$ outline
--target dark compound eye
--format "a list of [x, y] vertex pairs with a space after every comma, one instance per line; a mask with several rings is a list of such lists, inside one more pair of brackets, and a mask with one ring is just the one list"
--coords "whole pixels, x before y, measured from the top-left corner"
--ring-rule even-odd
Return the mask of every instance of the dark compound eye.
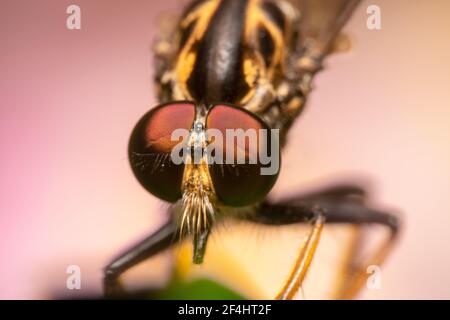
[[[224, 164], [210, 164], [209, 171], [217, 194], [223, 203], [230, 206], [243, 206], [253, 204], [263, 199], [273, 186], [278, 177], [280, 161], [278, 139], [271, 140], [271, 131], [263, 121], [243, 108], [225, 105], [216, 105], [210, 111], [207, 117], [206, 124], [207, 129], [218, 129], [222, 134], [224, 143], [223, 144]], [[275, 165], [275, 171], [271, 174], [262, 174], [262, 169]], [[235, 155], [233, 164], [226, 160], [230, 151]], [[245, 156], [245, 164], [238, 163], [239, 152]], [[262, 161], [260, 154], [268, 155], [272, 162]], [[261, 139], [259, 134], [265, 134], [268, 139]], [[246, 133], [241, 137], [236, 129]], [[255, 164], [250, 161], [252, 157], [257, 160]], [[235, 135], [230, 139], [230, 133]], [[256, 135], [256, 141], [253, 140]]]
[[170, 202], [174, 202], [181, 198], [181, 185], [184, 168], [183, 164], [176, 165], [171, 158], [171, 152], [174, 147], [181, 142], [181, 139], [177, 141], [172, 141], [171, 137], [173, 132], [177, 129], [181, 129], [190, 130], [195, 119], [195, 108], [194, 104], [187, 102], [177, 102], [158, 106], [151, 110], [140, 119], [133, 131], [129, 143], [129, 158], [133, 172], [138, 180], [144, 188], [154, 195], [163, 200]]

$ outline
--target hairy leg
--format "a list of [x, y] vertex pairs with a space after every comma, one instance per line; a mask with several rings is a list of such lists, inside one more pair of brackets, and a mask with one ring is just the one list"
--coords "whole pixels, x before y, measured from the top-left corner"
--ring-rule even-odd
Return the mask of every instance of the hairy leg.
[[[268, 202], [263, 204], [257, 214], [245, 217], [247, 220], [268, 225], [284, 225], [288, 224], [313, 222], [314, 226], [299, 254], [295, 267], [284, 288], [294, 288], [292, 284], [293, 276], [297, 274], [295, 288], [299, 288], [308, 268], [317, 245], [320, 234], [321, 226], [317, 224], [318, 211], [327, 223], [338, 224], [342, 223], [354, 225], [358, 227], [377, 224], [387, 227], [390, 232], [389, 236], [365, 262], [357, 264], [353, 254], [348, 260], [345, 278], [335, 297], [342, 299], [349, 299], [354, 297], [360, 290], [367, 279], [366, 268], [371, 265], [381, 265], [394, 245], [398, 234], [398, 218], [393, 214], [373, 209], [365, 204], [365, 193], [362, 188], [347, 185], [343, 185], [291, 198], [274, 204]], [[283, 296], [283, 289], [278, 298], [292, 298], [296, 292], [291, 291]], [[305, 260], [309, 263], [300, 263]]]

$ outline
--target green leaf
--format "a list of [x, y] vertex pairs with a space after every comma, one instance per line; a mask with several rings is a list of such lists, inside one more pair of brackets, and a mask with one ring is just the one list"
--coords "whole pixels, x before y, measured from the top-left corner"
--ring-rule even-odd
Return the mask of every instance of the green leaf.
[[239, 294], [221, 284], [209, 279], [203, 278], [187, 282], [174, 279], [168, 287], [162, 290], [157, 291], [152, 298], [155, 299], [164, 299], [185, 300], [189, 299], [198, 300], [203, 300], [207, 299], [214, 300], [244, 300], [245, 298]]

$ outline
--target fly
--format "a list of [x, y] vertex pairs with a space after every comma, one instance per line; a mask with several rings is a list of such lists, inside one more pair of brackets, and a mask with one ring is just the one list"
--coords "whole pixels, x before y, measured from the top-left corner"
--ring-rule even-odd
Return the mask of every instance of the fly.
[[[278, 177], [281, 158], [280, 151], [285, 144], [289, 128], [303, 111], [315, 74], [323, 68], [323, 61], [339, 40], [340, 31], [351, 16], [360, 1], [356, 0], [327, 1], [307, 0], [292, 1], [280, 0], [197, 0], [188, 5], [179, 20], [176, 29], [159, 37], [155, 45], [155, 79], [160, 104], [143, 116], [132, 132], [129, 145], [129, 158], [134, 174], [144, 188], [156, 197], [172, 204], [169, 210], [170, 220], [157, 231], [108, 265], [105, 270], [105, 289], [107, 294], [116, 292], [119, 287], [117, 280], [129, 268], [171, 246], [175, 239], [191, 238], [193, 242], [193, 263], [202, 264], [210, 234], [220, 219], [231, 217], [266, 225], [311, 224], [312, 228], [299, 252], [297, 260], [288, 278], [275, 298], [292, 299], [300, 288], [318, 246], [324, 222], [332, 224], [347, 223], [356, 225], [377, 224], [385, 226], [390, 230], [390, 236], [366, 262], [355, 265], [357, 261], [348, 261], [349, 273], [339, 291], [338, 298], [350, 298], [356, 295], [365, 282], [367, 266], [382, 263], [394, 243], [398, 229], [396, 215], [374, 209], [367, 205], [367, 195], [361, 187], [352, 185], [340, 185], [313, 193], [300, 195], [275, 203], [265, 199]], [[232, 149], [231, 163], [215, 161], [218, 153], [227, 153]], [[218, 145], [218, 141], [231, 132], [245, 133], [243, 139], [238, 134]], [[175, 162], [174, 154], [184, 153], [179, 160]], [[179, 139], [173, 139], [173, 133], [180, 131]], [[240, 162], [236, 152], [240, 152], [244, 161]], [[270, 132], [269, 136], [258, 135], [262, 132]]]

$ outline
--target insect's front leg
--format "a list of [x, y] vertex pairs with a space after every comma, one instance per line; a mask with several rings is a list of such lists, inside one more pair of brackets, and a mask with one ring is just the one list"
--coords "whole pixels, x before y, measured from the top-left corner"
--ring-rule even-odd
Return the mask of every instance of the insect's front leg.
[[313, 220], [314, 226], [301, 251], [295, 267], [283, 289], [278, 296], [282, 298], [292, 298], [299, 287], [305, 276], [318, 242], [320, 236], [322, 216], [327, 223], [339, 224], [343, 223], [350, 224], [360, 227], [364, 225], [380, 225], [385, 226], [390, 230], [390, 235], [368, 259], [361, 263], [357, 263], [356, 259], [357, 253], [355, 252], [351, 259], [347, 262], [345, 276], [342, 286], [337, 290], [336, 298], [345, 299], [353, 298], [360, 290], [366, 281], [368, 276], [365, 269], [370, 265], [381, 265], [397, 240], [399, 225], [397, 217], [393, 214], [376, 210], [365, 205], [365, 191], [361, 188], [348, 185], [343, 185], [292, 198], [275, 204], [269, 203], [263, 203], [257, 214], [246, 217], [246, 219], [257, 223], [272, 225], [282, 225], [298, 223], [307, 223]]
[[146, 238], [123, 253], [106, 266], [104, 270], [104, 290], [105, 296], [110, 297], [118, 296], [123, 294], [123, 291], [118, 280], [121, 275], [130, 268], [170, 247], [175, 239], [177, 239], [180, 235], [179, 229], [173, 221], [169, 221], [156, 231]]

